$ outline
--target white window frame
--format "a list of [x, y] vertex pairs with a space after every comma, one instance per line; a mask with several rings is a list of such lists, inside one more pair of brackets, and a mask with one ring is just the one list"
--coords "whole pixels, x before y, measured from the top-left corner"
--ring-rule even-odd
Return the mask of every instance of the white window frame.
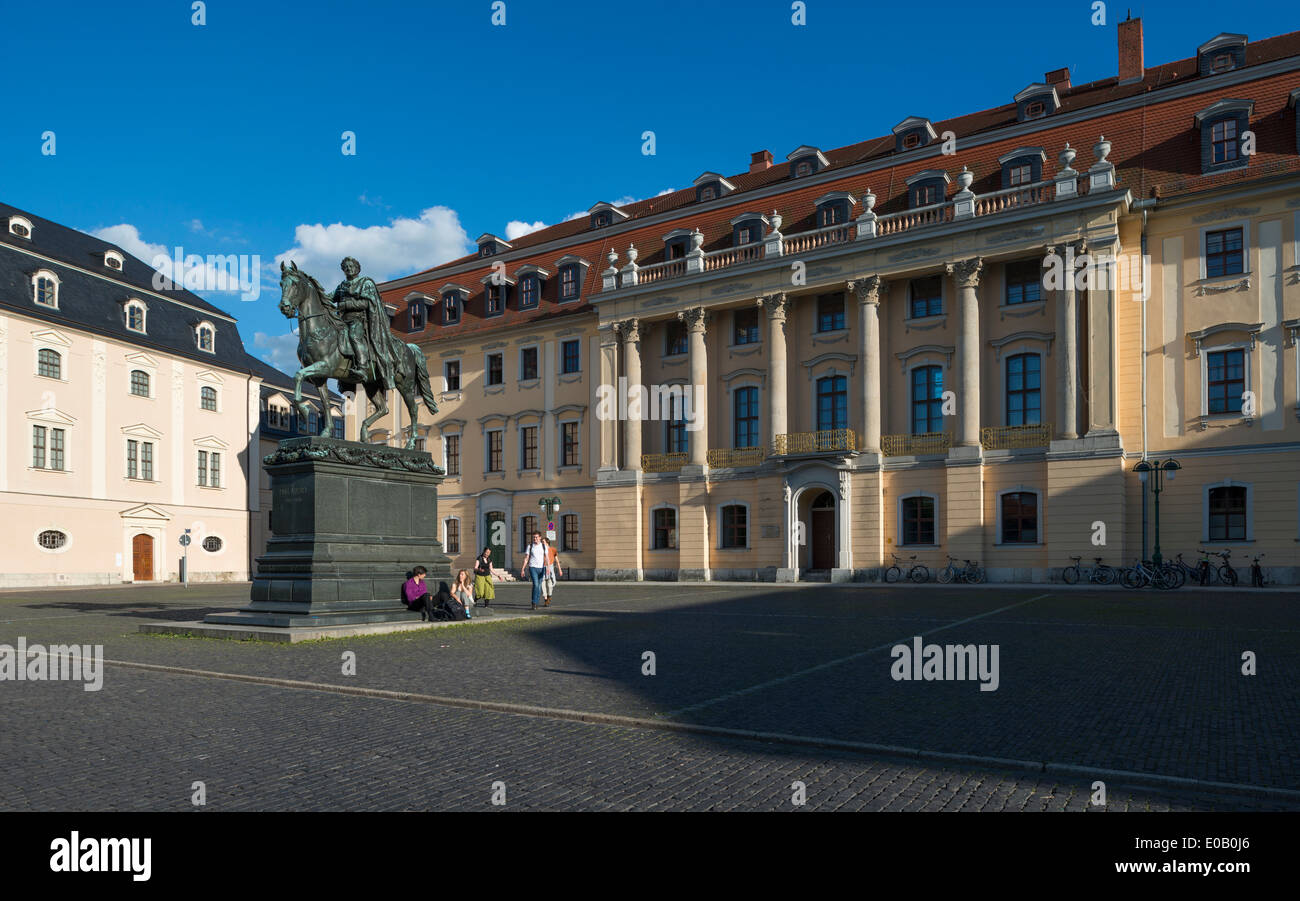
[[[518, 474], [540, 474], [544, 464], [544, 441], [541, 419], [528, 422], [516, 421], [516, 427], [518, 454]], [[524, 429], [532, 428], [536, 430], [537, 437], [536, 466], [524, 469], [523, 443], [522, 441]]]
[[[1216, 545], [1239, 545], [1253, 543], [1255, 539], [1254, 524], [1254, 506], [1255, 494], [1252, 483], [1228, 478], [1221, 481], [1203, 484], [1201, 492], [1202, 499], [1201, 542], [1203, 546]], [[1246, 488], [1246, 537], [1242, 539], [1211, 539], [1209, 535], [1209, 495], [1211, 490], [1217, 488]]]
[[[458, 394], [464, 389], [465, 379], [465, 372], [462, 357], [447, 358], [443, 362], [443, 370], [442, 374], [443, 382], [443, 394], [447, 394], [451, 393]], [[459, 372], [459, 378], [460, 386], [456, 389], [449, 388], [449, 381], [447, 377], [447, 366], [452, 363], [458, 364]]]
[[[198, 350], [209, 353], [215, 354], [215, 348], [217, 329], [209, 320], [203, 320], [195, 325], [194, 330], [194, 335], [195, 345]], [[202, 330], [206, 328], [212, 331], [212, 345], [209, 349], [202, 346]]]
[[[59, 310], [59, 304], [61, 292], [61, 280], [57, 274], [47, 269], [39, 269], [30, 278], [32, 303], [39, 308], [55, 310]], [[54, 304], [47, 304], [39, 301], [39, 281], [43, 278], [47, 278], [54, 282]]]
[[[112, 250], [108, 250], [103, 253], [104, 267], [119, 273], [123, 271], [125, 261], [122, 254]], [[115, 267], [110, 265], [109, 260], [115, 260], [118, 265]]]
[[[73, 473], [73, 427], [76, 420], [56, 409], [51, 408], [30, 412], [26, 417], [25, 451], [28, 471], [58, 473]], [[52, 429], [64, 430], [63, 465], [62, 469], [54, 469], [48, 465], [38, 468], [31, 465], [33, 435], [30, 426], [41, 426], [46, 429], [45, 448], [45, 462], [50, 463], [52, 447]]]
[[[444, 552], [459, 555], [462, 553], [460, 546], [464, 541], [464, 533], [461, 527], [461, 516], [446, 516], [442, 518], [442, 544]], [[456, 551], [452, 552], [448, 550], [448, 535], [447, 524], [452, 521], [457, 522], [458, 543], [458, 547]]]
[[[34, 544], [39, 552], [53, 555], [66, 553], [73, 546], [73, 536], [69, 530], [58, 525], [43, 525], [35, 530], [32, 534]], [[66, 540], [62, 548], [47, 548], [40, 544], [40, 535], [47, 531], [56, 531], [64, 535]]]
[[[678, 505], [669, 503], [660, 503], [650, 507], [647, 512], [648, 520], [648, 526], [647, 535], [649, 539], [647, 550], [651, 552], [664, 552], [677, 553], [680, 549], [680, 511]], [[655, 530], [654, 524], [655, 512], [661, 509], [672, 509], [674, 513], [674, 530], [677, 534], [678, 543], [677, 547], [668, 547], [658, 548], [653, 545]]]
[[[1043, 514], [1043, 489], [1022, 484], [997, 491], [995, 495], [995, 532], [993, 546], [1010, 548], [1025, 547], [1042, 547], [1045, 543], [1045, 524]], [[1002, 500], [1004, 495], [1024, 492], [1033, 493], [1036, 498], [1037, 541], [1033, 542], [1002, 542], [1003, 531]]]
[[[147, 319], [148, 309], [146, 304], [137, 298], [132, 298], [123, 305], [124, 319], [124, 324], [127, 330], [136, 334], [147, 335]], [[133, 309], [139, 309], [141, 313], [141, 329], [133, 329], [130, 324], [130, 311]]]
[[[156, 373], [149, 368], [140, 364], [128, 363], [126, 371], [126, 390], [127, 396], [144, 399], [156, 399], [156, 384], [157, 378]], [[148, 392], [143, 395], [135, 393], [132, 389], [132, 374], [137, 371], [143, 373], [148, 378]]]
[[[582, 426], [582, 418], [558, 419], [556, 430], [556, 465], [557, 471], [574, 471], [581, 470], [583, 463]], [[577, 443], [577, 452], [578, 462], [574, 464], [564, 464], [564, 424], [572, 424], [576, 425]]]
[[[31, 222], [26, 217], [15, 215], [9, 217], [7, 229], [9, 233], [28, 241], [32, 240], [34, 230]], [[24, 226], [27, 232], [27, 235], [19, 235], [14, 229], [15, 224]]]
[[[1250, 219], [1216, 223], [1200, 227], [1198, 234], [1198, 252], [1199, 280], [1213, 282], [1239, 280], [1246, 278], [1252, 274], [1251, 259], [1253, 247], [1251, 242]], [[1224, 231], [1240, 227], [1242, 230], [1242, 261], [1243, 269], [1241, 273], [1212, 277], [1207, 276], [1206, 255], [1206, 237], [1209, 231]]]
[[[199, 384], [199, 411], [205, 413], [216, 413], [218, 414], [222, 412], [222, 391], [217, 385], [209, 384]], [[209, 410], [203, 406], [203, 389], [210, 388], [215, 394], [215, 410]]]
[[[508, 471], [507, 448], [504, 440], [505, 424], [497, 428], [483, 428], [484, 439], [483, 444], [483, 470], [485, 474], [503, 474]], [[501, 433], [501, 441], [502, 457], [500, 470], [490, 470], [490, 435], [494, 432]], [[462, 462], [463, 460], [463, 447], [462, 449]]]
[[[736, 498], [715, 504], [715, 509], [717, 537], [715, 545], [715, 550], [730, 552], [743, 552], [752, 550], [751, 536], [752, 532], [752, 511], [750, 503]], [[745, 510], [745, 545], [735, 547], [724, 547], [723, 542], [724, 527], [723, 516], [723, 508], [741, 505]]]
[[[1243, 350], [1244, 371], [1243, 376], [1244, 390], [1254, 392], [1251, 361], [1253, 341], [1241, 341], [1209, 347], [1202, 347], [1199, 352], [1200, 372], [1200, 417], [1207, 422], [1210, 417], [1217, 419], [1258, 419], [1258, 408], [1254, 416], [1247, 416], [1241, 412], [1208, 413], [1208, 355], [1212, 353], [1233, 350]], [[1257, 400], [1260, 395], [1256, 392]]]
[[[484, 379], [484, 386], [485, 390], [498, 389], [503, 389], [508, 380], [507, 370], [505, 364], [505, 353], [503, 348], [484, 352], [484, 361], [483, 365]], [[493, 355], [497, 355], [501, 356], [502, 362], [502, 371], [501, 382], [496, 384], [490, 383], [488, 381], [490, 371], [489, 360]]]
[[[518, 363], [518, 383], [522, 384], [529, 383], [540, 382], [543, 376], [543, 363], [540, 344], [534, 343], [519, 346]], [[536, 368], [537, 374], [536, 378], [526, 379], [523, 376], [524, 371], [523, 358], [524, 352], [529, 349], [536, 351], [537, 361]]]
[[[464, 439], [463, 441], [464, 430], [461, 431], [442, 433], [442, 454], [443, 462], [442, 466], [447, 479], [462, 479], [464, 470]], [[458, 454], [460, 465], [460, 471], [454, 474], [450, 472], [448, 464], [447, 447], [447, 438], [455, 436], [459, 441]]]
[[[897, 498], [896, 511], [897, 515], [896, 520], [895, 545], [899, 548], [909, 547], [932, 548], [938, 548], [944, 546], [941, 540], [941, 517], [940, 498], [938, 494], [931, 492], [917, 490], [907, 492]], [[922, 543], [910, 544], [904, 542], [905, 525], [904, 502], [913, 498], [927, 498], [933, 501], [934, 509], [934, 542], [929, 544]]]

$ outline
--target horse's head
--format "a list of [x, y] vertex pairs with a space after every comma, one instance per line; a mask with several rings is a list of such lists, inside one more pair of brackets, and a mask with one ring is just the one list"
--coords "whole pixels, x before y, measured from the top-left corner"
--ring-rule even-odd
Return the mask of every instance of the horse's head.
[[304, 299], [309, 283], [306, 274], [297, 268], [292, 260], [288, 268], [281, 262], [280, 267], [282, 275], [280, 283], [282, 294], [279, 306], [280, 312], [285, 316], [291, 318], [297, 315], [298, 309]]

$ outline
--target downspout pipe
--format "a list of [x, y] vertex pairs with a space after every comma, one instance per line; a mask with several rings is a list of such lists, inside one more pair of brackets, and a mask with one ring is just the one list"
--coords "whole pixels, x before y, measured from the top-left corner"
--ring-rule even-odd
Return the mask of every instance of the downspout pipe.
[[[1148, 349], [1147, 338], [1147, 318], [1150, 287], [1147, 280], [1148, 240], [1147, 230], [1149, 210], [1157, 204], [1156, 198], [1138, 200], [1132, 208], [1141, 212], [1140, 258], [1141, 284], [1141, 363], [1140, 372], [1142, 461], [1148, 460], [1148, 393], [1147, 370]], [[1142, 552], [1141, 559], [1148, 560], [1148, 492], [1146, 484], [1141, 483]]]

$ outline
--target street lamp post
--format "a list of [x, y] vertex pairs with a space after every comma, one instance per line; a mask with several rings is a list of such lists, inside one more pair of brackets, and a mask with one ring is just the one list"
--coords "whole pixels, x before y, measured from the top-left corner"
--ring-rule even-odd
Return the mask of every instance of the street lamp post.
[[[547, 522], [547, 532], [554, 533], [555, 529], [554, 516], [561, 508], [561, 501], [558, 497], [545, 497], [539, 500], [538, 506], [542, 511]], [[552, 534], [548, 534], [548, 540], [555, 540]]]
[[1159, 497], [1163, 489], [1163, 479], [1166, 472], [1170, 481], [1174, 479], [1176, 473], [1182, 466], [1175, 460], [1170, 458], [1163, 461], [1155, 460], [1142, 460], [1135, 465], [1134, 469], [1145, 489], [1149, 485], [1154, 497], [1154, 548], [1151, 561], [1157, 568], [1161, 566], [1162, 558], [1160, 547], [1160, 520]]

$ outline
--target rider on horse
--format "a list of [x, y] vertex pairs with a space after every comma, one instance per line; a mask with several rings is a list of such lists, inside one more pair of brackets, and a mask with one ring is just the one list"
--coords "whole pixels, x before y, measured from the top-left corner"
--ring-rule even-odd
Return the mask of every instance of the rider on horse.
[[360, 276], [360, 263], [350, 256], [342, 260], [341, 267], [347, 277], [337, 287], [330, 298], [337, 307], [347, 325], [345, 354], [350, 357], [361, 381], [376, 380], [381, 382], [385, 390], [393, 388], [395, 380], [393, 355], [390, 338], [389, 321], [376, 285], [372, 278]]

